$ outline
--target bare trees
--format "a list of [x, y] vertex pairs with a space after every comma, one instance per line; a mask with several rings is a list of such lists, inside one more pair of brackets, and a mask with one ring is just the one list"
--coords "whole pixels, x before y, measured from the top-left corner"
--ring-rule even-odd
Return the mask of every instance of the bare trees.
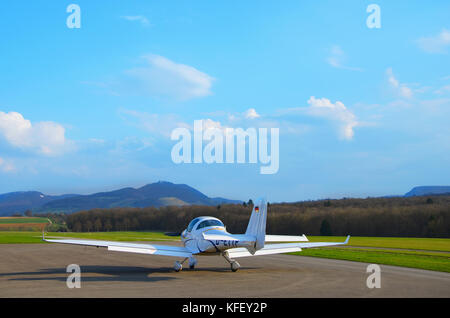
[[[374, 198], [308, 201], [292, 203], [270, 204], [267, 223], [267, 232], [273, 234], [341, 235], [370, 236], [441, 237], [450, 237], [450, 196], [434, 196], [431, 203], [426, 197], [396, 198]], [[227, 227], [228, 231], [234, 233], [244, 233], [251, 213], [252, 206], [237, 204], [222, 204], [219, 209], [215, 206], [172, 206], [164, 207], [97, 209], [75, 213], [67, 217], [67, 226], [73, 231], [174, 231], [178, 232], [185, 229], [190, 220], [198, 216], [210, 215], [221, 219]]]

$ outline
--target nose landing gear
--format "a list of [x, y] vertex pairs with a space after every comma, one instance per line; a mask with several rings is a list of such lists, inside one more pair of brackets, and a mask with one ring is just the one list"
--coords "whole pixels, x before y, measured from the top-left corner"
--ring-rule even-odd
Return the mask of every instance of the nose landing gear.
[[[181, 271], [183, 267], [183, 263], [187, 260], [189, 260], [189, 267], [190, 269], [194, 269], [197, 264], [197, 259], [194, 257], [188, 257], [190, 258], [186, 258], [182, 261], [175, 261], [174, 266], [174, 270], [177, 272]], [[237, 261], [230, 258], [228, 253], [225, 251], [222, 255], [230, 265], [232, 272], [236, 272], [241, 266], [240, 265]]]
[[197, 264], [197, 259], [193, 257], [190, 257], [189, 260], [189, 267], [190, 269], [194, 269]]

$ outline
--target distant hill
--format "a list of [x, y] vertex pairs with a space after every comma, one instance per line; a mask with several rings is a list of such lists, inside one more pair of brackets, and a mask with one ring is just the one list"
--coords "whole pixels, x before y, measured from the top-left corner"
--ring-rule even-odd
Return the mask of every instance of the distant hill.
[[415, 187], [404, 195], [406, 197], [416, 196], [433, 195], [450, 194], [450, 186], [419, 186]]
[[76, 196], [76, 194], [70, 194], [55, 196], [46, 195], [40, 192], [36, 191], [24, 191], [20, 192], [13, 192], [4, 194], [0, 194], [0, 216], [5, 216], [10, 215], [17, 212], [21, 213], [29, 209], [32, 210], [36, 208], [54, 200], [64, 199], [71, 197]]
[[48, 196], [36, 191], [7, 193], [0, 196], [0, 216], [24, 211], [30, 209], [34, 212], [59, 212], [70, 213], [78, 211], [99, 208], [128, 207], [144, 207], [151, 206], [158, 207], [172, 205], [180, 206], [183, 205], [215, 205], [227, 203], [242, 203], [242, 201], [223, 199], [225, 198], [210, 198], [199, 191], [185, 184], [175, 184], [168, 182], [160, 181], [160, 182], [149, 184], [137, 189], [129, 187], [108, 192], [102, 192], [89, 195], [76, 195]]

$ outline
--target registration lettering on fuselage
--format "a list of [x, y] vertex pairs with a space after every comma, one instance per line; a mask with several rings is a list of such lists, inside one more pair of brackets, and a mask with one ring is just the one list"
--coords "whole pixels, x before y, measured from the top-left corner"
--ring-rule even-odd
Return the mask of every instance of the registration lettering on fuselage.
[[239, 241], [235, 240], [216, 240], [215, 242], [216, 246], [220, 246], [220, 245], [228, 247], [236, 247]]

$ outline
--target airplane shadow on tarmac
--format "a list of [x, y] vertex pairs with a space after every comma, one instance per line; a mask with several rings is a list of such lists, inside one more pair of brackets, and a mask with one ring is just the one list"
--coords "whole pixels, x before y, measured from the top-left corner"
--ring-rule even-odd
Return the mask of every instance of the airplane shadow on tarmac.
[[[85, 282], [136, 282], [153, 282], [173, 280], [178, 278], [177, 276], [190, 273], [206, 272], [227, 273], [232, 273], [228, 267], [207, 268], [183, 269], [181, 273], [177, 273], [171, 268], [153, 268], [143, 267], [121, 266], [106, 266], [89, 265], [85, 266], [80, 266], [81, 272], [81, 279]], [[0, 278], [6, 278], [13, 281], [44, 281], [48, 280], [61, 281], [65, 282], [72, 272], [66, 272], [66, 268], [48, 268], [33, 272], [24, 272], [0, 273]], [[158, 276], [152, 277], [151, 274], [169, 274], [172, 276]], [[93, 276], [95, 275], [102, 275], [100, 276]]]

